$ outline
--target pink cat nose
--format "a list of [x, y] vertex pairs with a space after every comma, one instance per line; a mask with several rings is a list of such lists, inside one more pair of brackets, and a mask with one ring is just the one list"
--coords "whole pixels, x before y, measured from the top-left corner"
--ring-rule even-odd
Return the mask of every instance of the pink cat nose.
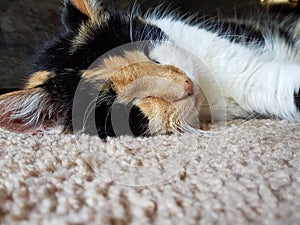
[[186, 94], [190, 96], [193, 95], [193, 84], [191, 80], [189, 79], [188, 79], [185, 81], [186, 83], [184, 87], [184, 90]]

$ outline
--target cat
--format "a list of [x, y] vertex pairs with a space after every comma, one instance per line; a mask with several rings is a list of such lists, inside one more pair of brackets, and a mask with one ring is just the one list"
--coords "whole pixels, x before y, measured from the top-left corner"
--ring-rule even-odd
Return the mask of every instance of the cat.
[[[27, 133], [56, 131], [61, 132], [81, 131], [93, 134], [93, 129], [102, 138], [127, 134], [147, 136], [180, 132], [190, 132], [200, 129], [200, 123], [215, 120], [229, 120], [237, 118], [247, 118], [254, 114], [266, 117], [288, 120], [294, 122], [300, 122], [300, 49], [299, 28], [300, 22], [288, 20], [280, 22], [269, 19], [264, 14], [260, 17], [236, 20], [225, 20], [203, 17], [196, 23], [190, 18], [183, 19], [173, 12], [150, 11], [143, 16], [137, 12], [131, 13], [118, 12], [105, 6], [98, 0], [65, 0], [61, 19], [65, 29], [57, 37], [47, 43], [36, 56], [31, 74], [23, 90], [10, 93], [0, 96], [0, 127], [17, 132]], [[133, 48], [125, 47], [118, 53], [106, 54], [117, 47], [141, 42]], [[87, 120], [92, 124], [87, 126]]]

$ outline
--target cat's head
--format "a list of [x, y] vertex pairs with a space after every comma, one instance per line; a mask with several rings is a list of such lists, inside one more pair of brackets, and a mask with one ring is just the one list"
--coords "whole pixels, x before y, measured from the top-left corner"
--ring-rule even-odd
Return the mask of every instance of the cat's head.
[[[155, 61], [151, 56], [157, 46], [163, 45], [169, 39], [159, 28], [147, 22], [137, 14], [132, 15], [116, 12], [102, 6], [101, 2], [94, 0], [66, 0], [62, 16], [64, 31], [42, 49], [36, 58], [34, 69], [23, 90], [0, 96], [0, 126], [7, 129], [20, 132], [32, 132], [50, 130], [61, 128], [66, 131], [80, 129], [85, 126], [90, 114], [98, 133], [102, 137], [131, 133], [135, 135], [147, 135], [173, 133], [183, 129], [184, 123], [188, 123], [197, 126], [197, 110], [191, 113], [191, 109], [195, 109], [198, 99], [193, 83], [188, 77], [186, 72], [173, 65], [168, 65]], [[143, 43], [149, 40], [147, 48], [142, 44], [137, 48], [124, 48], [116, 54], [106, 54], [110, 51], [126, 44], [136, 42]], [[130, 132], [122, 127], [124, 122], [129, 124]]]

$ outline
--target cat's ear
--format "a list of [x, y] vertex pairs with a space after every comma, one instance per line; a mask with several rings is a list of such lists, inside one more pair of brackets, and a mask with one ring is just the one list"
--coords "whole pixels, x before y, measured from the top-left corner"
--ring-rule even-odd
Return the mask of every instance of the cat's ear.
[[56, 130], [63, 124], [59, 124], [60, 115], [58, 115], [59, 109], [59, 104], [55, 102], [51, 101], [50, 95], [40, 88], [34, 88], [32, 89], [27, 89], [10, 93], [0, 96], [0, 127], [8, 130], [23, 133], [33, 133], [41, 131], [47, 131]]
[[94, 21], [98, 19], [100, 17], [104, 15], [104, 10], [100, 0], [65, 0], [65, 5], [62, 16], [62, 22], [65, 27], [66, 30], [71, 30], [78, 29], [79, 26], [84, 22], [89, 20]]

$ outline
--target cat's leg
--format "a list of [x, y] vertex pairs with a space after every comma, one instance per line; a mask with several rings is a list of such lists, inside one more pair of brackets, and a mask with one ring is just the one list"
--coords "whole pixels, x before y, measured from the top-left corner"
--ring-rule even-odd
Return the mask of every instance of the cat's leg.
[[269, 62], [264, 64], [263, 64], [250, 76], [240, 81], [239, 87], [243, 94], [236, 95], [235, 99], [244, 109], [250, 112], [253, 112], [270, 117], [274, 117], [291, 121], [300, 121], [300, 65], [285, 63]]

